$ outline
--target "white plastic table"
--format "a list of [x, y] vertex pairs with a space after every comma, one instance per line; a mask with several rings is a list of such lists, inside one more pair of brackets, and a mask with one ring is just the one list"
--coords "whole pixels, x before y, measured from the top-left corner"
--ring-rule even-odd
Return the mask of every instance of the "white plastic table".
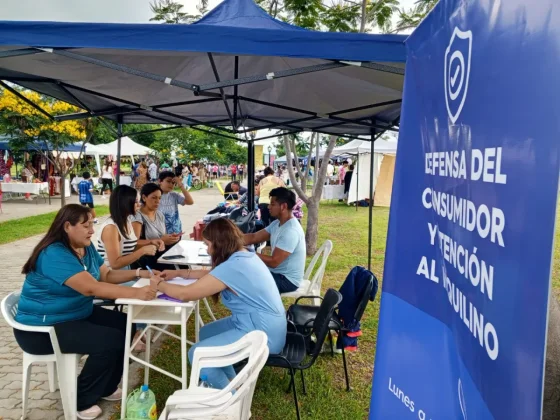
[[[7, 183], [2, 183], [1, 188], [2, 192], [10, 194], [11, 199], [11, 193], [26, 194], [31, 194], [41, 196], [46, 200], [46, 196], [48, 196], [49, 191], [49, 187], [47, 182], [35, 183], [11, 182]], [[38, 204], [38, 199], [35, 203]]]
[[[150, 301], [146, 301], [135, 299], [117, 299], [115, 304], [128, 306], [125, 346], [125, 353], [122, 388], [123, 396], [121, 407], [121, 418], [126, 418], [126, 401], [128, 393], [129, 359], [133, 360], [144, 366], [144, 385], [149, 383], [149, 369], [153, 369], [180, 382], [183, 390], [187, 388], [187, 344], [194, 344], [187, 340], [187, 321], [190, 315], [195, 311], [195, 342], [199, 341], [199, 302], [176, 302], [157, 298]], [[151, 330], [169, 335], [181, 341], [181, 356], [182, 368], [180, 377], [150, 363]], [[146, 348], [144, 360], [132, 354], [132, 350], [145, 334], [146, 336]], [[142, 334], [131, 345], [132, 323], [143, 323], [147, 325]], [[179, 325], [181, 329], [180, 337], [156, 325]], [[133, 287], [142, 287], [149, 284], [150, 279], [139, 279]]]
[[[180, 265], [211, 266], [211, 259], [207, 252], [207, 246], [201, 241], [181, 240], [158, 259], [158, 263], [163, 264], [172, 265], [178, 270]], [[217, 321], [206, 298], [204, 298], [203, 301], [212, 320]], [[172, 259], [165, 259], [169, 256], [177, 256], [178, 254], [182, 258]]]

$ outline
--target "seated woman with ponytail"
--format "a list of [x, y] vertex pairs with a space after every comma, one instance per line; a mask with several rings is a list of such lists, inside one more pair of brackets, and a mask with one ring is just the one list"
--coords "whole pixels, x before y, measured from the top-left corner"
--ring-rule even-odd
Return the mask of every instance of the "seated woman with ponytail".
[[[205, 325], [200, 331], [200, 341], [190, 348], [188, 354], [191, 361], [196, 348], [227, 345], [233, 343], [251, 331], [260, 330], [267, 334], [270, 353], [280, 353], [284, 347], [287, 328], [287, 323], [283, 306], [278, 289], [268, 268], [255, 254], [247, 251], [244, 247], [243, 233], [228, 219], [217, 219], [208, 224], [202, 234], [212, 260], [212, 270], [172, 270], [164, 271], [162, 277], [169, 278], [179, 277], [199, 279], [194, 283], [187, 286], [172, 285], [158, 278], [151, 279], [152, 286], [172, 297], [185, 301], [193, 301], [212, 296], [216, 301], [221, 294], [222, 302], [233, 315]], [[206, 376], [208, 383], [214, 388], [223, 389], [236, 376], [232, 365], [224, 368], [203, 368], [201, 374]]]
[[[94, 296], [109, 299], [127, 298], [147, 300], [155, 299], [155, 287], [132, 288], [120, 285], [139, 277], [149, 277], [150, 273], [140, 270], [111, 270], [104, 262], [92, 243], [91, 238], [94, 233], [92, 215], [89, 208], [78, 204], [68, 204], [59, 211], [45, 236], [35, 248], [21, 273], [26, 274], [15, 319], [22, 324], [34, 326], [54, 326], [61, 352], [89, 355], [78, 378], [77, 399], [77, 417], [81, 419], [94, 419], [101, 414], [101, 409], [96, 404], [102, 398], [111, 401], [119, 401], [122, 396], [119, 387], [123, 369], [126, 326], [126, 314], [92, 305]], [[45, 355], [53, 352], [49, 335], [44, 333], [14, 330], [15, 339], [25, 352], [37, 355]]]

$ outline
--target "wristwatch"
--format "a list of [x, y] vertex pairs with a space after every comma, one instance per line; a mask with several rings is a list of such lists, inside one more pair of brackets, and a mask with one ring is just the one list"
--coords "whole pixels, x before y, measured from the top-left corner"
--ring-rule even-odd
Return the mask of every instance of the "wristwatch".
[[140, 273], [141, 269], [140, 267], [136, 269], [136, 278], [140, 278]]

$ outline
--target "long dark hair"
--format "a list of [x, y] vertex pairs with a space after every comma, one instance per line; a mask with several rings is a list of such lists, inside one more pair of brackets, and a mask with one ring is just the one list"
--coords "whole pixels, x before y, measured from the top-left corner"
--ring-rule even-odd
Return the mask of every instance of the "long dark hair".
[[77, 204], [68, 204], [59, 210], [47, 233], [35, 247], [31, 255], [23, 267], [22, 274], [27, 274], [36, 270], [37, 261], [41, 252], [49, 246], [55, 243], [60, 242], [66, 247], [79, 259], [79, 257], [70, 245], [70, 241], [64, 227], [65, 223], [68, 222], [73, 226], [88, 220], [91, 211], [88, 207]]
[[[211, 258], [212, 266], [215, 267], [221, 264], [230, 258], [232, 254], [243, 249], [244, 245], [244, 236], [240, 229], [230, 220], [222, 218], [211, 221], [206, 227], [202, 233], [203, 238], [211, 242], [213, 250]], [[218, 302], [219, 293], [213, 295], [212, 298], [214, 302]]]
[[109, 203], [110, 213], [112, 219], [125, 239], [129, 239], [128, 222], [128, 217], [135, 214], [135, 207], [137, 195], [137, 191], [132, 187], [125, 185], [120, 185], [115, 188], [111, 194]]

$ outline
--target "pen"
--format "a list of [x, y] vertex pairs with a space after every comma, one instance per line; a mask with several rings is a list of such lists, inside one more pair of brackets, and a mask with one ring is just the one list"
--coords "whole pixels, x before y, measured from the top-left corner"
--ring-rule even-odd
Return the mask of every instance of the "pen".
[[149, 272], [152, 278], [154, 275], [154, 274], [150, 267], [148, 266], [146, 266], [146, 268]]

